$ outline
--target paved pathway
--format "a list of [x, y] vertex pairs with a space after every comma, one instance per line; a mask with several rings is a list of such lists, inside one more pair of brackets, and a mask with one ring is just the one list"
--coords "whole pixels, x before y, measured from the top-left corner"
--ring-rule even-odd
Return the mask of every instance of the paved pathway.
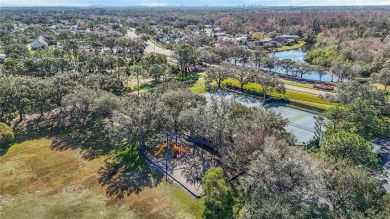
[[172, 50], [166, 49], [161, 48], [155, 45], [149, 40], [147, 41], [147, 45], [145, 49], [145, 52], [149, 52], [147, 53], [153, 52], [165, 55], [169, 57], [172, 56], [173, 52]]
[[284, 84], [286, 85], [284, 86], [288, 89], [295, 90], [303, 92], [315, 94], [320, 95], [330, 94], [333, 95], [336, 93], [330, 92], [314, 89], [306, 88], [293, 85]]

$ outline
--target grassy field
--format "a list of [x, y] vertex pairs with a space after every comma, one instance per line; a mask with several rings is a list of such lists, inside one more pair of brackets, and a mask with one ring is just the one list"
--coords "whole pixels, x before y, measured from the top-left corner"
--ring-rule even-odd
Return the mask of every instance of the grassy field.
[[292, 85], [305, 88], [314, 89], [312, 84], [307, 84], [291, 81], [287, 80], [283, 80], [282, 79], [283, 83], [290, 85]]
[[197, 81], [189, 88], [192, 92], [200, 93], [204, 93], [208, 92], [206, 91], [204, 75], [206, 74], [203, 73], [199, 73], [198, 76], [199, 77]]
[[50, 148], [53, 142], [53, 138], [39, 138], [12, 145], [6, 154], [0, 157], [0, 218], [4, 219], [13, 218], [200, 218], [203, 210], [203, 200], [194, 198], [177, 185], [173, 185], [163, 182], [152, 188], [145, 188], [137, 195], [133, 194], [121, 200], [116, 200], [105, 195], [105, 188], [98, 184], [98, 170], [104, 165], [104, 157], [88, 161], [82, 158], [81, 150], [71, 150], [55, 151]]
[[301, 47], [307, 43], [303, 41], [299, 41], [298, 43], [291, 46], [283, 46], [279, 48], [274, 48], [270, 51], [272, 52], [276, 52], [285, 51], [297, 49]]
[[[285, 97], [291, 100], [302, 103], [312, 106], [324, 109], [328, 109], [336, 105], [334, 104], [329, 102], [321, 99], [320, 97], [314, 94], [299, 91], [288, 89], [286, 89], [286, 93], [284, 94], [280, 94], [276, 92], [273, 92], [269, 93], [271, 96], [276, 97]], [[244, 86], [245, 89], [261, 91], [262, 90], [261, 86], [257, 84], [252, 83]], [[237, 80], [233, 79], [229, 79], [222, 82], [225, 83], [230, 83], [234, 86], [239, 87], [239, 83]]]

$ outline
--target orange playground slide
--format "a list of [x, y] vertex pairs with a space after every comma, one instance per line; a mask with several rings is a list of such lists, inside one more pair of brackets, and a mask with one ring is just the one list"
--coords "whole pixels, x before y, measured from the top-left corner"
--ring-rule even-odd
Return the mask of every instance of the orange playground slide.
[[181, 146], [177, 146], [175, 143], [173, 147], [173, 148], [176, 152], [183, 153], [187, 153], [187, 150], [183, 149], [183, 147]]
[[164, 142], [160, 148], [155, 154], [155, 156], [159, 155], [168, 145], [167, 142]]

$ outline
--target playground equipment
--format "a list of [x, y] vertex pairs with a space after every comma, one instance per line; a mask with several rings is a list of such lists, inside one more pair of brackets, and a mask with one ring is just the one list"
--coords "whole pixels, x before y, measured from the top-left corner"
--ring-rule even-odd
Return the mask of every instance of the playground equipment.
[[[173, 148], [172, 148], [175, 153], [187, 153], [187, 150], [183, 148], [183, 147], [176, 144], [176, 142], [173, 146]], [[164, 142], [159, 149], [155, 154], [155, 156], [157, 156], [163, 152], [164, 150], [168, 145], [168, 143], [166, 142]]]
[[168, 145], [167, 141], [166, 143], [165, 141], [160, 148], [155, 154], [155, 156], [158, 156]]
[[[205, 161], [203, 147], [208, 145], [201, 140], [197, 140], [182, 136], [181, 136], [174, 133], [165, 135], [166, 139], [163, 143], [161, 137], [143, 140], [141, 146], [140, 154], [146, 161], [148, 165], [164, 173], [167, 181], [172, 180], [180, 185], [190, 193], [197, 198], [201, 198], [201, 195], [199, 191], [201, 187], [201, 179], [209, 167], [209, 166]], [[184, 159], [175, 159], [178, 153], [183, 153], [190, 154], [189, 156], [185, 156]], [[188, 179], [183, 181], [183, 177], [177, 178], [178, 174], [182, 174], [184, 172], [188, 173], [188, 171], [193, 171], [184, 177]], [[155, 151], [156, 142], [162, 142], [159, 149]], [[154, 157], [148, 157], [148, 155], [154, 155]], [[175, 160], [173, 163], [170, 163], [170, 160]]]
[[174, 143], [173, 148], [176, 153], [187, 153], [187, 150], [183, 149], [183, 147], [181, 146], [179, 146], [175, 144]]

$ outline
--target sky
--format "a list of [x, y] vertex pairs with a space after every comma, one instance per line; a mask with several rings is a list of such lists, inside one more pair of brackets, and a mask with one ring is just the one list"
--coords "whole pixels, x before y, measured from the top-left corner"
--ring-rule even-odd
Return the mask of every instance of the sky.
[[0, 7], [11, 6], [88, 6], [93, 5], [116, 6], [188, 6], [202, 6], [206, 5], [213, 6], [226, 6], [249, 5], [284, 6], [323, 6], [332, 5], [330, 6], [339, 5], [390, 5], [390, 0], [320, 0], [316, 1], [310, 0], [210, 0], [199, 0], [195, 1], [183, 0], [0, 0]]

